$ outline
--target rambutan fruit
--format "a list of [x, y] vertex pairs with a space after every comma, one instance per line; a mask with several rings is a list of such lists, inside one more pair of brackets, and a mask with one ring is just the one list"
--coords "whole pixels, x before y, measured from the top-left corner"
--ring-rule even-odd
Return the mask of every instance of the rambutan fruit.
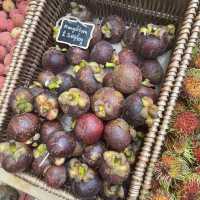
[[156, 179], [160, 182], [160, 185], [165, 188], [169, 188], [169, 187], [172, 183], [177, 181], [182, 180], [182, 177], [189, 172], [189, 167], [186, 161], [171, 152], [165, 152], [157, 163], [156, 162], [154, 174]]
[[182, 156], [184, 159], [190, 163], [193, 163], [195, 159], [193, 153], [193, 149], [192, 142], [191, 138], [187, 137], [189, 138], [179, 137], [181, 138], [170, 138], [168, 137], [166, 141], [165, 146], [168, 152], [169, 151], [170, 151], [178, 155], [178, 156]]
[[178, 191], [177, 193], [178, 199], [183, 200], [200, 200], [200, 176], [198, 174], [192, 173], [194, 174], [188, 174], [185, 178], [180, 186]]
[[193, 153], [195, 160], [199, 165], [200, 163], [200, 142], [196, 141], [193, 142], [193, 148], [192, 146]]
[[1, 10], [0, 13], [0, 18], [3, 17], [3, 18], [7, 19], [7, 13], [5, 11]]
[[9, 32], [0, 32], [0, 45], [5, 46], [11, 41], [12, 41], [12, 38]]
[[158, 190], [154, 192], [152, 191], [150, 195], [149, 195], [144, 199], [149, 200], [173, 200], [174, 198], [172, 197], [174, 196], [169, 193], [161, 190]]
[[8, 32], [11, 32], [14, 27], [14, 24], [12, 20], [10, 19], [7, 20], [6, 28]]
[[181, 137], [185, 137], [193, 135], [199, 130], [200, 126], [200, 120], [199, 118], [194, 112], [190, 111], [185, 111], [183, 112], [177, 113], [176, 112], [172, 118], [170, 126], [170, 132], [174, 133], [175, 136]]
[[191, 68], [189, 69], [188, 70], [185, 79], [183, 83], [183, 96], [186, 100], [189, 106], [193, 108], [199, 112], [200, 112], [200, 69]]
[[12, 56], [9, 54], [7, 54], [4, 59], [4, 65], [6, 66], [11, 64], [12, 60]]
[[198, 68], [200, 69], [200, 49], [198, 45], [197, 46], [193, 48], [192, 56], [192, 60], [191, 67]]
[[7, 19], [2, 16], [2, 18], [0, 15], [0, 31], [5, 31], [7, 27]]
[[21, 14], [14, 14], [11, 18], [16, 28], [17, 27], [21, 27], [23, 25], [24, 21], [24, 16]]
[[7, 49], [5, 47], [1, 46], [0, 47], [0, 61], [1, 63], [4, 59], [7, 53]]
[[5, 77], [4, 76], [0, 76], [0, 91], [2, 89], [5, 81]]

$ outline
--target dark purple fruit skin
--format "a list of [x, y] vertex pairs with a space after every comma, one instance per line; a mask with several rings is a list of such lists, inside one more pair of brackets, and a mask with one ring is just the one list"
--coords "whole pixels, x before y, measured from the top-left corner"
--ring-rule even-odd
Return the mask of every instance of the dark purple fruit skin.
[[114, 87], [118, 90], [124, 94], [130, 94], [134, 92], [139, 88], [142, 81], [142, 73], [141, 71], [136, 65], [132, 64], [121, 64], [114, 70], [113, 75], [113, 79]]
[[63, 187], [67, 179], [67, 171], [65, 167], [63, 166], [53, 166], [49, 168], [45, 174], [45, 180], [48, 185], [52, 187], [57, 189]]
[[154, 59], [159, 56], [163, 54], [167, 49], [168, 47], [168, 43], [165, 39], [164, 37], [160, 38], [155, 37], [150, 35], [146, 36], [138, 31], [138, 32], [136, 35], [135, 45], [137, 53], [141, 55], [143, 57], [147, 59]]
[[111, 27], [111, 38], [107, 39], [111, 42], [114, 43], [119, 43], [122, 38], [125, 31], [125, 24], [123, 20], [123, 19], [118, 16], [114, 15], [112, 15], [108, 17], [105, 20], [103, 26], [106, 22], [107, 24], [108, 22]]
[[103, 86], [106, 87], [114, 87], [113, 80], [113, 76], [112, 72], [107, 73], [104, 77], [103, 82]]
[[80, 48], [76, 47], [70, 47], [67, 52], [66, 55], [68, 61], [71, 65], [75, 65], [79, 64], [82, 60], [86, 60], [87, 61], [89, 57], [89, 53], [88, 50], [84, 50]]
[[64, 131], [68, 132], [69, 133], [73, 131], [74, 127], [73, 128], [75, 121], [75, 119], [69, 115], [67, 114], [63, 114], [60, 118], [59, 120], [62, 127]]
[[124, 119], [129, 123], [135, 127], [137, 127], [145, 125], [145, 120], [143, 116], [141, 115], [141, 111], [143, 108], [142, 98], [138, 95], [137, 94], [133, 94], [128, 97], [127, 98], [124, 103], [123, 108], [122, 114]]
[[101, 40], [103, 41], [98, 42], [92, 49], [90, 55], [90, 60], [93, 61], [94, 61], [100, 64], [105, 64], [105, 63], [110, 61], [112, 57], [113, 52], [114, 50], [111, 44], [108, 42]]
[[131, 142], [132, 138], [131, 137], [129, 126], [125, 120], [118, 118], [118, 119], [108, 122], [105, 127], [104, 134], [104, 139], [109, 147], [113, 150], [119, 151], [120, 152], [124, 150]]
[[62, 157], [60, 158], [66, 157], [73, 153], [76, 144], [74, 138], [68, 134], [67, 134], [63, 131], [57, 131], [48, 138], [47, 143], [47, 148], [50, 154], [55, 157]]
[[80, 116], [76, 123], [75, 130], [76, 137], [80, 140], [85, 144], [90, 145], [94, 144], [99, 141], [102, 136], [104, 128], [104, 125], [102, 121], [93, 114], [87, 113], [89, 114], [85, 114], [81, 116]]
[[135, 41], [138, 28], [136, 27], [130, 27], [130, 28], [126, 30], [123, 37], [123, 41], [127, 48], [134, 50], [135, 50]]
[[131, 50], [127, 49], [123, 49], [120, 53], [119, 51], [119, 63], [122, 64], [134, 64], [138, 66], [140, 63], [139, 59], [135, 52], [134, 52]]
[[79, 197], [84, 199], [87, 198], [91, 198], [97, 195], [98, 195], [98, 194], [101, 190], [102, 186], [102, 182], [98, 176], [94, 176], [93, 178], [89, 180], [84, 182], [85, 181], [78, 182], [74, 181], [72, 184], [72, 190], [75, 195]]
[[90, 167], [94, 168], [98, 168], [100, 165], [102, 158], [102, 156], [104, 152], [106, 149], [105, 150], [105, 145], [102, 143], [96, 143], [98, 144], [91, 145], [86, 147], [83, 153], [82, 157], [83, 161], [89, 165]]
[[92, 38], [90, 42], [90, 46], [92, 47], [97, 43], [102, 40], [102, 36], [101, 27], [100, 25], [95, 25], [95, 27]]
[[[22, 113], [19, 111], [21, 111], [18, 107], [17, 102], [18, 104], [17, 99], [23, 99], [32, 104], [33, 102], [33, 96], [29, 89], [22, 87], [18, 87], [20, 88], [15, 89], [10, 98], [10, 102], [11, 106], [13, 112], [18, 114]], [[30, 108], [29, 112], [33, 111]]]
[[61, 125], [58, 121], [45, 121], [42, 125], [40, 131], [42, 142], [46, 144], [49, 137], [55, 132], [62, 130], [62, 126]]
[[158, 94], [156, 90], [152, 88], [143, 86], [141, 86], [136, 93], [140, 96], [143, 97], [145, 96], [151, 98], [152, 99], [154, 103], [156, 103], [158, 98]]
[[156, 60], [144, 60], [142, 64], [142, 68], [141, 68], [143, 75], [144, 78], [147, 79], [153, 84], [157, 85], [161, 83], [163, 79], [164, 75], [164, 72], [162, 67], [158, 61]]
[[41, 72], [40, 72], [37, 78], [38, 81], [45, 87], [47, 87], [50, 82], [55, 78], [55, 76], [53, 72], [48, 70], [46, 70]]
[[59, 73], [56, 77], [57, 78], [62, 82], [59, 88], [56, 90], [58, 94], [60, 94], [65, 91], [70, 89], [71, 88], [76, 87], [76, 80], [70, 75], [64, 72]]
[[101, 84], [95, 80], [94, 74], [90, 68], [89, 67], [85, 67], [85, 68], [79, 70], [77, 74], [76, 73], [76, 78], [78, 82], [79, 88], [81, 89], [88, 94], [92, 94], [97, 90], [101, 88]]
[[19, 142], [25, 142], [31, 138], [35, 135], [40, 126], [40, 122], [38, 117], [34, 114], [30, 113], [24, 113], [26, 114], [15, 115], [10, 121], [7, 128], [7, 133], [9, 137]]
[[32, 151], [29, 147], [24, 145], [25, 151], [25, 152], [18, 157], [17, 156], [17, 160], [12, 154], [7, 155], [3, 160], [2, 165], [3, 169], [4, 169], [9, 172], [12, 173], [24, 172], [24, 171], [28, 170], [32, 163], [33, 159], [33, 155]]
[[[46, 170], [51, 166], [51, 162], [49, 158], [47, 158], [45, 159], [45, 157], [47, 155], [43, 156], [42, 156], [34, 159], [32, 165], [32, 169], [33, 173], [37, 175], [38, 176], [43, 176]], [[44, 159], [46, 160], [44, 162], [43, 161]], [[41, 166], [42, 161], [43, 163], [43, 164]]]
[[54, 48], [50, 48], [50, 49], [46, 51], [43, 55], [42, 60], [42, 65], [45, 70], [49, 70], [56, 74], [62, 72], [62, 71], [67, 69], [68, 67], [66, 58], [64, 54], [60, 51]]
[[[100, 89], [93, 95], [93, 96], [91, 100], [92, 108], [93, 112], [100, 118], [107, 121], [110, 120], [114, 119], [120, 116], [124, 99], [123, 95], [121, 93], [110, 87], [105, 87]], [[98, 114], [97, 109], [98, 106], [102, 106], [102, 104], [105, 108], [105, 113], [107, 114], [103, 117]]]
[[82, 155], [84, 150], [84, 144], [82, 142], [75, 138], [76, 145], [74, 150], [71, 156], [74, 157], [78, 157]]

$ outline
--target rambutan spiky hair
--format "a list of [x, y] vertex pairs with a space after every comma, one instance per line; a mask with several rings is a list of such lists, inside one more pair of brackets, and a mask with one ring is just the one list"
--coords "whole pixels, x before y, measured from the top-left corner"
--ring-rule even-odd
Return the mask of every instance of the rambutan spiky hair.
[[174, 200], [173, 194], [172, 196], [169, 192], [166, 192], [162, 190], [158, 190], [154, 192], [151, 192], [150, 196], [149, 194], [148, 197], [147, 196], [146, 200]]
[[178, 181], [182, 180], [182, 179], [185, 175], [186, 174], [190, 172], [190, 170], [187, 162], [180, 157], [175, 154], [171, 152], [165, 152], [160, 159], [158, 163], [157, 161], [155, 168], [154, 173], [155, 178], [159, 181], [160, 185], [168, 191], [169, 189], [169, 188], [173, 182], [175, 183]]
[[174, 136], [181, 137], [187, 137], [195, 134], [200, 128], [200, 120], [197, 114], [191, 111], [183, 111], [185, 112], [180, 112], [173, 115], [170, 125], [170, 130], [169, 130]]
[[188, 174], [184, 179], [182, 183], [178, 192], [177, 193], [178, 199], [183, 200], [200, 200], [200, 175], [199, 175], [195, 173], [191, 173], [193, 174]]

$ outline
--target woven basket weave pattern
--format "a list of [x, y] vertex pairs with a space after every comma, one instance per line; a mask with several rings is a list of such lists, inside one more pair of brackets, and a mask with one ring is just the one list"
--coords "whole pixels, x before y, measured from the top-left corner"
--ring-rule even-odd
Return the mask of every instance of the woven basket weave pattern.
[[[173, 86], [182, 57], [184, 54], [184, 50], [189, 39], [191, 29], [198, 5], [199, 0], [175, 0], [118, 0], [114, 1], [106, 0], [83, 0], [78, 2], [86, 5], [94, 12], [93, 14], [97, 16], [106, 16], [112, 14], [117, 14], [123, 17], [128, 23], [141, 24], [152, 22], [164, 24], [175, 23], [180, 29], [178, 40], [173, 54], [172, 59], [161, 94], [158, 105], [159, 105], [159, 117], [155, 120], [154, 125], [150, 131], [147, 138], [145, 139], [145, 143], [140, 155], [139, 160], [134, 171], [132, 182], [129, 192], [129, 200], [135, 199], [138, 197], [146, 168], [151, 154], [152, 148], [156, 138], [156, 133], [163, 117], [163, 113], [166, 107], [169, 96]], [[61, 16], [65, 15], [70, 1], [68, 0], [31, 0], [27, 16], [20, 39], [16, 48], [11, 66], [3, 89], [0, 96], [0, 130], [1, 134], [0, 141], [5, 141], [6, 137], [6, 133], [5, 132], [7, 124], [10, 118], [9, 99], [13, 90], [19, 85], [27, 86], [37, 75], [41, 70], [41, 58], [44, 51], [50, 47], [52, 43], [51, 38], [51, 31], [56, 22]], [[17, 176], [33, 185], [37, 185], [39, 187], [64, 199], [75, 200], [73, 196], [67, 192], [50, 188], [44, 183], [38, 179], [26, 173], [19, 173]], [[183, 23], [180, 23], [181, 18], [189, 2], [188, 14]], [[150, 170], [148, 178], [152, 172]]]

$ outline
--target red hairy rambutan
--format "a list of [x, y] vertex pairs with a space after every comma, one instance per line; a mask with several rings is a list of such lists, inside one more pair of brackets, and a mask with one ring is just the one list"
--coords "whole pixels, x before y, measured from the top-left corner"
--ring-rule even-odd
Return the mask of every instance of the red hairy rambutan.
[[148, 196], [146, 199], [147, 200], [173, 200], [172, 195], [170, 193], [160, 190], [156, 190], [158, 191], [153, 192], [149, 195]]

